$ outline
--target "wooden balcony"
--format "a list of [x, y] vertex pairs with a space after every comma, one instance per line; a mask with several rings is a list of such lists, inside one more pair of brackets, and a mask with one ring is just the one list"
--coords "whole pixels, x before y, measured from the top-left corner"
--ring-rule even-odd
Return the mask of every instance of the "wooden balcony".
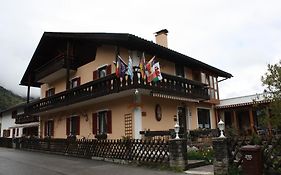
[[16, 116], [15, 121], [16, 124], [24, 124], [34, 122], [39, 122], [39, 116], [30, 116], [25, 114], [27, 113], [22, 113], [24, 114], [20, 114]]
[[54, 95], [50, 97], [44, 98], [34, 102], [28, 104], [27, 108], [28, 114], [34, 114], [61, 107], [81, 102], [95, 98], [100, 97], [127, 90], [134, 89], [144, 89], [149, 90], [153, 93], [157, 93], [198, 100], [209, 100], [208, 89], [204, 84], [197, 82], [174, 76], [162, 73], [163, 78], [161, 81], [148, 83], [148, 82], [142, 79], [139, 72], [135, 72], [133, 80], [132, 81], [128, 75], [122, 78], [117, 78], [115, 74], [112, 74], [100, 79], [93, 81], [87, 83], [77, 87]]
[[[69, 59], [67, 61], [67, 58], [65, 54], [62, 54], [52, 59], [48, 62], [37, 69], [35, 71], [35, 80], [40, 82], [44, 82], [49, 79], [46, 77], [51, 77], [51, 78], [60, 76], [61, 73], [61, 76], [65, 76], [65, 71], [67, 68], [67, 63], [69, 66], [70, 71], [74, 71], [78, 68], [77, 67], [74, 61], [74, 57], [69, 57]], [[68, 61], [68, 63], [66, 62]]]

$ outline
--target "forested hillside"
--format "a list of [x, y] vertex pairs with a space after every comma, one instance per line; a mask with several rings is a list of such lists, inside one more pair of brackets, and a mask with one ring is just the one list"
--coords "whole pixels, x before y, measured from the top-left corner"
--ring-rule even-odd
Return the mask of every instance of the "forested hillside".
[[1, 86], [0, 87], [0, 111], [4, 110], [8, 108], [23, 102], [26, 100], [24, 98], [20, 96], [15, 94], [11, 91], [6, 89]]

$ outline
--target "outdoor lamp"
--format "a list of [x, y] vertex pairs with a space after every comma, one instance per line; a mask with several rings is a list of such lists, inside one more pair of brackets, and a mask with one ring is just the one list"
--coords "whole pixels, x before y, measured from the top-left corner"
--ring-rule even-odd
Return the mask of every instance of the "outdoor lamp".
[[134, 94], [137, 95], [139, 94], [138, 88], [137, 90], [136, 88]]
[[178, 123], [177, 121], [174, 127], [174, 128], [176, 135], [175, 139], [180, 139], [178, 133], [179, 135], [179, 131], [180, 127]]
[[225, 128], [225, 124], [220, 118], [220, 121], [218, 123], [218, 127], [220, 131], [220, 135], [219, 138], [225, 138], [225, 137], [223, 132]]

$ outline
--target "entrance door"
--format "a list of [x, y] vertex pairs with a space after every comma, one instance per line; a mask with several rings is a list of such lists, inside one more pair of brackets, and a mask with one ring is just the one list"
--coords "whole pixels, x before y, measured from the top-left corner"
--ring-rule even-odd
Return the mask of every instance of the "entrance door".
[[186, 119], [187, 121], [186, 116], [186, 108], [182, 106], [178, 107], [178, 116], [180, 129], [179, 133], [182, 134], [186, 133], [187, 131], [187, 124]]

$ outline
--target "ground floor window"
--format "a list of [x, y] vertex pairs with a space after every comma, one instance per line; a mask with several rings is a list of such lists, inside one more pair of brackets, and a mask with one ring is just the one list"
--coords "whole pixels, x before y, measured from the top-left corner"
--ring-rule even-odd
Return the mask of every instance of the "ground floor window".
[[38, 134], [38, 126], [34, 126], [36, 127], [29, 127], [23, 128], [23, 132], [22, 130], [23, 136], [27, 136], [28, 138], [28, 136], [32, 137], [36, 136], [37, 138]]
[[19, 128], [16, 128], [16, 135], [18, 138], [19, 134]]
[[112, 115], [110, 110], [105, 110], [107, 111], [100, 111], [96, 113], [93, 113], [93, 134], [97, 135], [102, 134], [112, 133]]
[[54, 136], [54, 121], [53, 120], [49, 120], [45, 122], [45, 136], [50, 136], [48, 137]]
[[10, 130], [8, 128], [7, 130], [3, 130], [3, 137], [10, 137]]
[[78, 116], [73, 116], [68, 118], [67, 117], [66, 124], [66, 134], [67, 136], [71, 136], [80, 135], [80, 117]]
[[198, 119], [198, 124], [199, 128], [211, 128], [210, 117], [210, 110], [208, 109], [199, 108], [197, 109]]

